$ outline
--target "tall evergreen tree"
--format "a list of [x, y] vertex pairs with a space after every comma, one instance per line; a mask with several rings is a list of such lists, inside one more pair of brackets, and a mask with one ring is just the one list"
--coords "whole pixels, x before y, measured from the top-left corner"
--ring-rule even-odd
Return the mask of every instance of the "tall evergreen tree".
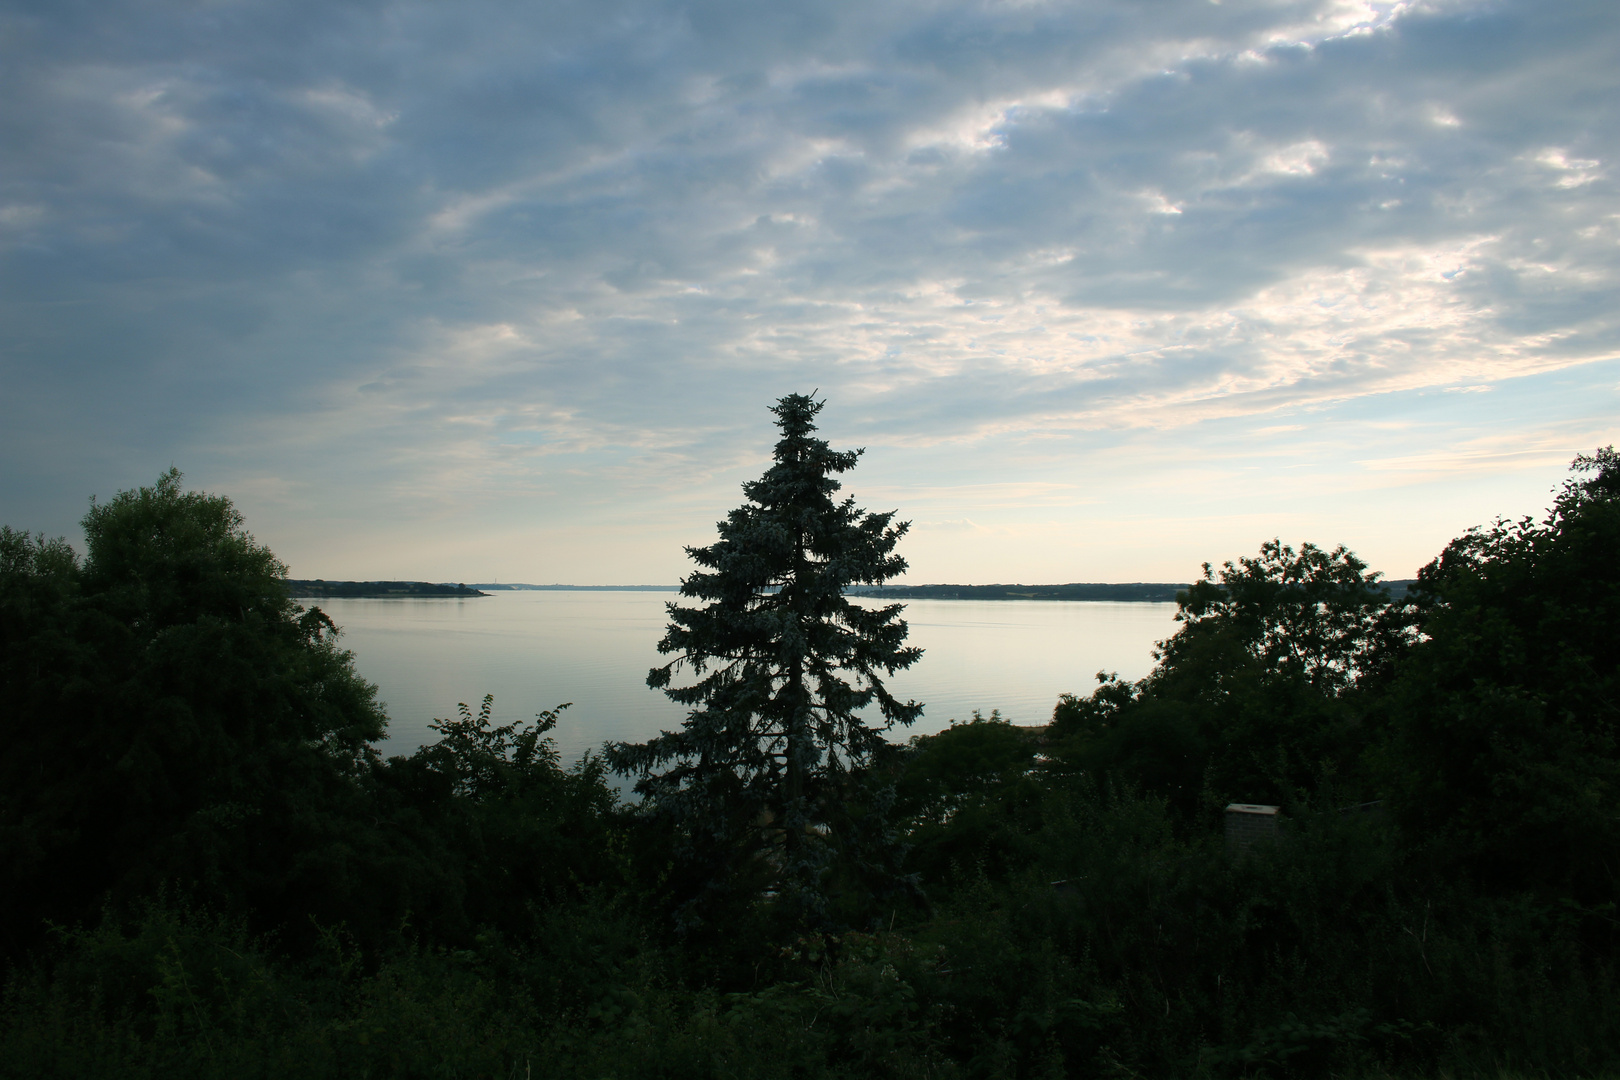
[[[718, 525], [719, 541], [707, 547], [685, 549], [700, 568], [682, 582], [682, 595], [703, 602], [701, 606], [666, 605], [671, 620], [658, 649], [677, 658], [650, 671], [647, 682], [690, 710], [682, 731], [666, 732], [647, 743], [610, 746], [609, 759], [619, 773], [640, 776], [636, 788], [651, 810], [671, 820], [712, 889], [746, 866], [760, 872], [771, 886], [814, 902], [830, 852], [861, 829], [844, 812], [851, 772], [870, 762], [884, 744], [883, 732], [919, 717], [922, 705], [894, 698], [882, 678], [915, 663], [922, 650], [907, 645], [901, 604], [867, 608], [844, 597], [850, 584], [880, 584], [904, 572], [908, 564], [893, 552], [910, 523], [892, 523], [893, 513], [866, 513], [848, 497], [836, 502], [840, 475], [854, 467], [862, 450], [835, 452], [813, 434], [823, 403], [795, 393], [772, 406], [781, 434], [772, 465], [760, 479], [743, 485], [747, 501]], [[688, 665], [696, 681], [676, 686], [674, 676]], [[860, 714], [875, 705], [880, 722]]]

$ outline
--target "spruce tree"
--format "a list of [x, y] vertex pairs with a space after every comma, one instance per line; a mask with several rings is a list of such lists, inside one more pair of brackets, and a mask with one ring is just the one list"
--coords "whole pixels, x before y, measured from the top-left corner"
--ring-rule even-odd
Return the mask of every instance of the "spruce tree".
[[[667, 604], [670, 621], [658, 648], [674, 660], [650, 671], [647, 682], [690, 710], [683, 727], [642, 744], [611, 745], [608, 758], [620, 773], [640, 777], [636, 787], [649, 811], [671, 821], [706, 890], [721, 888], [743, 867], [758, 886], [817, 905], [822, 876], [834, 850], [855, 847], [855, 834], [874, 832], [871, 814], [863, 824], [846, 813], [852, 774], [871, 763], [894, 724], [909, 725], [922, 713], [922, 705], [891, 696], [882, 679], [916, 662], [922, 650], [907, 646], [903, 605], [863, 606], [845, 597], [846, 586], [888, 582], [908, 567], [894, 549], [910, 523], [892, 523], [894, 513], [866, 513], [848, 497], [836, 502], [840, 475], [854, 468], [862, 450], [836, 452], [815, 436], [815, 418], [826, 403], [795, 393], [771, 407], [782, 434], [764, 476], [743, 486], [747, 502], [718, 524], [718, 542], [686, 551], [699, 567], [683, 581], [680, 594], [702, 605]], [[688, 667], [694, 681], [676, 686], [675, 675]]]

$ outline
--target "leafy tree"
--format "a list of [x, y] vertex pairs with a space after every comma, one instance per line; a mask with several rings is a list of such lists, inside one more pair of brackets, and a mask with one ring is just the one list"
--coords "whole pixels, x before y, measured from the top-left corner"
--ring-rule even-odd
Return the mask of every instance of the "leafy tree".
[[1201, 580], [1193, 584], [1179, 601], [1182, 630], [1162, 647], [1164, 675], [1187, 673], [1195, 656], [1202, 662], [1202, 643], [1219, 639], [1220, 650], [1328, 693], [1339, 693], [1356, 681], [1362, 661], [1380, 645], [1380, 617], [1390, 599], [1379, 583], [1380, 573], [1368, 572], [1366, 564], [1342, 546], [1329, 551], [1305, 542], [1298, 552], [1276, 540], [1262, 544], [1259, 555], [1225, 563], [1218, 576], [1206, 562]]
[[1285, 800], [1337, 772], [1339, 783], [1366, 784], [1358, 768], [1368, 738], [1361, 705], [1353, 693], [1369, 672], [1384, 670], [1386, 655], [1403, 647], [1409, 630], [1390, 614], [1389, 594], [1354, 554], [1341, 547], [1329, 551], [1307, 543], [1296, 550], [1273, 539], [1257, 555], [1225, 563], [1219, 573], [1205, 563], [1203, 578], [1179, 596], [1178, 632], [1158, 646], [1154, 672], [1134, 686], [1107, 675], [1089, 699], [1065, 695], [1054, 711], [1054, 734], [1068, 741], [1070, 756], [1093, 771], [1109, 772], [1168, 796], [1190, 811], [1202, 789], [1221, 800]]
[[[795, 393], [772, 407], [781, 433], [770, 469], [743, 488], [748, 501], [718, 525], [719, 541], [707, 547], [685, 549], [700, 568], [683, 580], [681, 595], [704, 602], [701, 606], [667, 605], [670, 622], [658, 649], [677, 658], [649, 672], [648, 683], [691, 710], [682, 729], [643, 743], [610, 746], [609, 761], [621, 773], [640, 776], [636, 788], [652, 809], [672, 820], [695, 854], [711, 889], [743, 866], [754, 867], [773, 885], [814, 906], [832, 845], [860, 831], [846, 813], [851, 771], [869, 763], [884, 745], [883, 731], [919, 717], [923, 706], [893, 697], [882, 678], [914, 663], [922, 650], [907, 645], [901, 604], [869, 608], [844, 597], [849, 584], [880, 584], [904, 572], [907, 562], [893, 552], [908, 524], [892, 522], [893, 513], [866, 513], [849, 498], [835, 502], [839, 475], [854, 467], [862, 451], [835, 452], [812, 434], [823, 403]], [[672, 680], [684, 665], [697, 680], [677, 687]], [[870, 723], [860, 712], [875, 704], [882, 721]]]
[[896, 790], [895, 812], [907, 830], [907, 863], [926, 882], [940, 882], [952, 866], [998, 877], [1027, 858], [1030, 845], [1028, 835], [1038, 827], [1043, 796], [1037, 763], [1038, 729], [1015, 726], [994, 711], [986, 718], [976, 709], [968, 722], [953, 722], [946, 730], [927, 736], [913, 736], [905, 750]]
[[1574, 460], [1573, 471], [1544, 520], [1497, 521], [1454, 540], [1421, 574], [1412, 595], [1423, 638], [1403, 665], [1394, 695], [1395, 731], [1388, 758], [1399, 800], [1399, 815], [1412, 842], [1451, 865], [1466, 866], [1496, 888], [1547, 890], [1591, 903], [1612, 901], [1620, 884], [1620, 534], [1620, 457], [1611, 446]]
[[182, 490], [180, 473], [171, 469], [154, 484], [93, 505], [83, 521], [88, 551], [82, 566], [65, 543], [38, 541], [8, 530], [0, 541], [0, 622], [6, 638], [0, 669], [0, 879], [1, 919], [14, 943], [33, 934], [41, 917], [68, 921], [85, 915], [110, 888], [129, 896], [171, 880], [211, 898], [274, 909], [331, 893], [354, 863], [353, 833], [344, 826], [386, 723], [371, 686], [358, 677], [327, 616], [293, 605], [282, 584], [286, 568], [248, 533], [229, 499]]
[[568, 897], [617, 873], [616, 796], [605, 780], [606, 768], [600, 757], [588, 754], [570, 770], [563, 767], [551, 732], [567, 704], [539, 713], [533, 723], [492, 724], [493, 696], [487, 694], [476, 714], [463, 702], [458, 717], [429, 725], [442, 737], [405, 757], [392, 757], [377, 771], [379, 812], [420, 851], [430, 855], [434, 867], [417, 870], [418, 899], [410, 915], [418, 924], [431, 919], [436, 937], [465, 939], [479, 925], [526, 931], [530, 906]]

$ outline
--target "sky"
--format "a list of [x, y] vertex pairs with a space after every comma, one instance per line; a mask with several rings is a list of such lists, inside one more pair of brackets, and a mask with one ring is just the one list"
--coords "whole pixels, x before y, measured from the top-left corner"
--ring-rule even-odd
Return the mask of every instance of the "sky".
[[1574, 457], [1620, 437], [1620, 9], [1610, 0], [1102, 0], [1009, 2], [338, 0], [0, 0], [0, 522], [78, 542], [87, 500], [152, 482], [173, 465], [193, 487], [228, 496], [298, 578], [673, 584], [771, 456], [772, 401], [798, 391], [825, 399], [820, 432], [837, 448], [866, 449], [844, 486], [861, 506], [909, 519], [907, 582], [1185, 581], [1270, 539], [1347, 546], [1388, 577], [1408, 577], [1467, 527], [1543, 511]]

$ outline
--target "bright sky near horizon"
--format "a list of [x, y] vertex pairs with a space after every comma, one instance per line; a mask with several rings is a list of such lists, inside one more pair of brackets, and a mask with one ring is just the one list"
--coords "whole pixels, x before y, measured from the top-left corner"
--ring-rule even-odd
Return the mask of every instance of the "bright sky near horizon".
[[861, 505], [912, 520], [910, 582], [1182, 581], [1269, 538], [1347, 545], [1392, 577], [1407, 577], [1467, 526], [1542, 510], [1571, 460], [1620, 434], [1620, 8], [1610, 0], [1095, 0], [427, 2], [423, 0], [0, 0], [0, 521], [77, 540], [87, 497], [149, 483], [173, 463], [192, 486], [232, 496], [255, 532], [302, 577], [601, 583], [672, 583], [767, 460], [775, 433], [766, 407], [783, 393], [820, 391], [823, 435], [867, 454], [844, 483]]

